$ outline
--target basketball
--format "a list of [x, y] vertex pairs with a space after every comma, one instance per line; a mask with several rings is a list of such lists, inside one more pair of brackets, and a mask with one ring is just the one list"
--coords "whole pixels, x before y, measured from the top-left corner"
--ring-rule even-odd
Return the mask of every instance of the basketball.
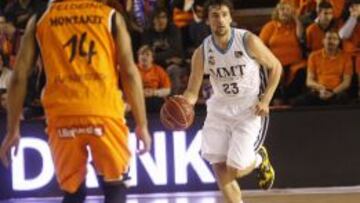
[[163, 105], [160, 112], [160, 119], [162, 123], [167, 129], [176, 130], [184, 130], [188, 128], [193, 122], [194, 118], [194, 110], [192, 105], [188, 103], [186, 99], [181, 96], [174, 96], [168, 98]]

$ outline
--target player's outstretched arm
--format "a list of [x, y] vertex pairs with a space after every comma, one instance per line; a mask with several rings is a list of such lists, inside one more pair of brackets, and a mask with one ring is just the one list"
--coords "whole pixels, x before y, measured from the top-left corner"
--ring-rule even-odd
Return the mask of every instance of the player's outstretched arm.
[[0, 150], [0, 156], [1, 160], [6, 167], [9, 165], [9, 155], [10, 151], [13, 146], [17, 147], [20, 137], [19, 126], [20, 128], [20, 118], [26, 93], [27, 85], [27, 79], [31, 72], [35, 62], [36, 56], [36, 42], [35, 37], [36, 17], [34, 16], [30, 18], [30, 19], [27, 25], [16, 60], [14, 71], [11, 77], [8, 92], [8, 107], [7, 112], [8, 114], [7, 133], [2, 143]]
[[198, 98], [199, 91], [201, 87], [202, 82], [204, 73], [203, 49], [203, 48], [204, 47], [200, 46], [194, 52], [192, 57], [191, 66], [191, 71], [187, 88], [184, 93], [183, 96], [187, 99], [190, 104], [194, 105], [196, 102]]
[[150, 150], [151, 143], [151, 139], [148, 131], [146, 114], [144, 98], [143, 88], [141, 78], [137, 68], [134, 62], [131, 45], [131, 41], [124, 21], [122, 17], [119, 13], [116, 13], [115, 22], [115, 38], [117, 49], [117, 54], [118, 62], [120, 66], [120, 75], [125, 94], [131, 106], [133, 115], [135, 119], [137, 125], [136, 132], [137, 136], [142, 140], [144, 144], [144, 148], [140, 150], [140, 154], [144, 153]]
[[[275, 92], [280, 80], [282, 70], [282, 66], [280, 62], [273, 54], [263, 43], [255, 34], [249, 33], [247, 36], [246, 41], [249, 53], [256, 61], [264, 67], [269, 70], [269, 78], [267, 86], [259, 104], [257, 107], [257, 114], [262, 116], [268, 114], [268, 107]], [[268, 106], [265, 109], [264, 106]]]

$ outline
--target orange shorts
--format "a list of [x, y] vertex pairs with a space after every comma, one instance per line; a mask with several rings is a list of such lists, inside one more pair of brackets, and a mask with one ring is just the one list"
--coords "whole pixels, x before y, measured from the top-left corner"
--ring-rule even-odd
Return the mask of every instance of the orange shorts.
[[124, 174], [128, 171], [131, 154], [128, 145], [128, 136], [129, 132], [124, 120], [106, 117], [89, 116], [76, 116], [72, 117], [63, 117], [48, 119], [48, 126], [49, 144], [54, 162], [57, 179], [62, 190], [72, 193], [76, 191], [80, 185], [85, 180], [88, 157], [88, 152], [87, 147], [89, 147], [97, 174], [103, 176], [105, 181], [114, 181], [121, 180]]
[[356, 69], [356, 73], [359, 74], [360, 74], [360, 56], [359, 54], [356, 58], [355, 67]]

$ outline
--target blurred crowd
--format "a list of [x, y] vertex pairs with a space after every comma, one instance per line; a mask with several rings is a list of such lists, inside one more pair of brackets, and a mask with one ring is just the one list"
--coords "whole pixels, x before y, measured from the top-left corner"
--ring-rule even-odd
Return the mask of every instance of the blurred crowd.
[[360, 9], [360, 0], [281, 0], [274, 9], [272, 19], [263, 26], [259, 35], [263, 41], [277, 57], [283, 65], [283, 76], [274, 101], [274, 105], [289, 105], [293, 106], [314, 105], [324, 105], [335, 104], [340, 105], [358, 102], [360, 95], [359, 87], [360, 85], [360, 25], [359, 21]]
[[[258, 35], [265, 44], [277, 57], [283, 65], [283, 74], [281, 83], [271, 105], [276, 106], [331, 105], [355, 104], [359, 102], [360, 94], [360, 0], [281, 0], [274, 4], [272, 18], [262, 26]], [[182, 93], [186, 87], [190, 66], [191, 55], [194, 51], [210, 33], [210, 29], [206, 23], [204, 12], [204, 0], [99, 0], [113, 7], [124, 16], [132, 41], [133, 53], [143, 80], [144, 91], [148, 112], [158, 112], [165, 98], [170, 95]], [[27, 22], [30, 16], [37, 13], [41, 13], [47, 8], [48, 0], [1, 0], [0, 7], [0, 91], [2, 109], [6, 108], [6, 94], [10, 77], [16, 60], [16, 54]], [[24, 115], [25, 119], [43, 115], [40, 99], [41, 90], [46, 82], [40, 58], [29, 79], [28, 94], [26, 98]], [[212, 92], [209, 82], [205, 75], [200, 97], [199, 105], [203, 104]], [[241, 19], [233, 25], [241, 25]], [[234, 0], [235, 4], [242, 3]], [[259, 3], [258, 8], [264, 7]]]

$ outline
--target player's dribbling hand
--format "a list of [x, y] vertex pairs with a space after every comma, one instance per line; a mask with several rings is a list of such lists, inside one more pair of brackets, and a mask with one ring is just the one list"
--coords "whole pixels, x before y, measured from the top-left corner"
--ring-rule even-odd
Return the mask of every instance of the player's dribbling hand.
[[268, 115], [269, 113], [269, 104], [265, 102], [260, 101], [256, 104], [255, 109], [255, 114], [259, 116], [263, 116], [261, 117]]
[[150, 151], [151, 147], [151, 143], [152, 141], [150, 135], [150, 134], [147, 127], [145, 127], [137, 126], [135, 130], [136, 135], [139, 141], [143, 142], [141, 143], [139, 143], [137, 149], [137, 153], [141, 155], [145, 153]]
[[15, 133], [13, 134], [7, 133], [1, 145], [0, 152], [0, 157], [1, 161], [6, 168], [9, 166], [11, 160], [10, 156], [11, 148], [14, 147], [15, 147], [15, 155], [17, 154], [18, 144], [19, 146], [20, 137], [19, 133]]

